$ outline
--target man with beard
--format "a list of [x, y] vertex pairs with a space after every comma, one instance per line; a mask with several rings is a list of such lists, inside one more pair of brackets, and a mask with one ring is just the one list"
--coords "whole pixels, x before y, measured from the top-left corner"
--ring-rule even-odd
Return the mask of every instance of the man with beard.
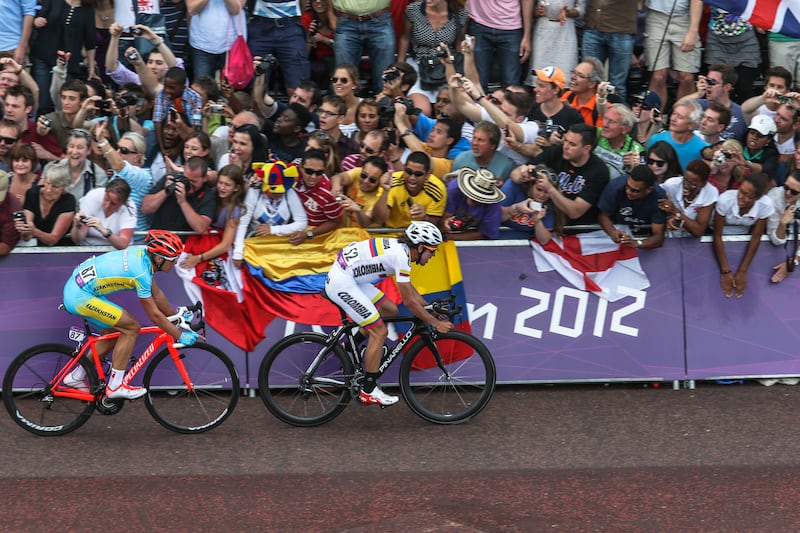
[[216, 195], [214, 189], [206, 184], [207, 161], [200, 157], [191, 157], [184, 166], [184, 175], [169, 174], [157, 182], [148, 195], [144, 197], [141, 210], [144, 215], [152, 215], [152, 228], [174, 231], [192, 231], [203, 234], [207, 231], [216, 212]]
[[446, 206], [446, 188], [444, 184], [438, 177], [431, 175], [431, 159], [425, 152], [417, 151], [410, 154], [406, 160], [404, 170], [393, 173], [391, 183], [381, 183], [384, 192], [377, 202], [373, 210], [373, 218], [377, 224], [395, 228], [406, 227], [413, 221], [427, 221], [438, 225]]

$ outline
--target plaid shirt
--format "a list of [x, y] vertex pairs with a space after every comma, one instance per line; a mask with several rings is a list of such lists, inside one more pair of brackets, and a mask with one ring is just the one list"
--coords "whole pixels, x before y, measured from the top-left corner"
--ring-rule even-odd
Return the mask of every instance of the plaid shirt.
[[[182, 94], [180, 102], [183, 112], [189, 119], [191, 126], [201, 126], [202, 116], [201, 112], [202, 104], [202, 99], [200, 95], [187, 86]], [[162, 89], [157, 95], [155, 100], [152, 119], [155, 124], [161, 123], [166, 116], [170, 107], [173, 107], [173, 102]]]

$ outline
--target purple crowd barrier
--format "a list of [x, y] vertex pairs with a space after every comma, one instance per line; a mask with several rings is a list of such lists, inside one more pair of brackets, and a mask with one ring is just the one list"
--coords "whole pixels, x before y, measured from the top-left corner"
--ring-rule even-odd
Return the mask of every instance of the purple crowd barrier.
[[[768, 282], [772, 267], [784, 258], [783, 250], [763, 241], [750, 270], [749, 285], [743, 299], [725, 298], [720, 291], [719, 275], [711, 244], [691, 239], [668, 239], [662, 249], [641, 251], [640, 260], [651, 286], [612, 303], [566, 284], [557, 272], [537, 273], [530, 247], [516, 242], [471, 243], [458, 247], [473, 333], [489, 347], [496, 361], [499, 383], [694, 380], [800, 374], [800, 357], [796, 356], [798, 307], [792, 300], [800, 284], [800, 275], [792, 276], [778, 286]], [[73, 268], [90, 253], [78, 249], [67, 251], [17, 251], [0, 260], [0, 290], [3, 296], [0, 326], [0, 373], [4, 374], [9, 362], [26, 347], [45, 342], [67, 342], [68, 328], [81, 322], [64, 311], [58, 311], [63, 285]], [[209, 327], [207, 341], [225, 351], [237, 366], [243, 388], [256, 388], [258, 365], [273, 342], [292, 332], [319, 328], [276, 320], [266, 330], [267, 337], [252, 353], [245, 353]], [[156, 277], [174, 306], [189, 303], [179, 278], [172, 273]], [[121, 293], [112, 297], [144, 321], [144, 315], [133, 293]], [[731, 265], [737, 265], [747, 242], [726, 242]], [[136, 344], [135, 356], [149, 343], [149, 337]]]

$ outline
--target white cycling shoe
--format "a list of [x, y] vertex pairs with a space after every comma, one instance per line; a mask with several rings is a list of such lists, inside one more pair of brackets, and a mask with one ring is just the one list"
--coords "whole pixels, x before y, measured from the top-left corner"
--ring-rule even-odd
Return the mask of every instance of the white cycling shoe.
[[132, 400], [137, 399], [147, 394], [147, 389], [143, 387], [133, 387], [123, 384], [115, 389], [106, 388], [105, 394], [108, 399], [125, 399]]
[[393, 405], [399, 401], [399, 397], [387, 394], [382, 391], [377, 385], [370, 394], [362, 390], [359, 395], [359, 401], [362, 403], [367, 405], [374, 404], [385, 406]]

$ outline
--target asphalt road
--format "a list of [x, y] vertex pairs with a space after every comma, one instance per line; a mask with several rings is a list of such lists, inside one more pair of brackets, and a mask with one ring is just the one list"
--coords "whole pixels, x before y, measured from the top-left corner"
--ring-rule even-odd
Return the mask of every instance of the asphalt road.
[[332, 532], [615, 531], [799, 531], [800, 519], [798, 411], [800, 387], [724, 386], [699, 384], [696, 391], [621, 385], [502, 387], [479, 418], [459, 426], [436, 426], [419, 419], [401, 403], [386, 410], [352, 404], [339, 418], [320, 428], [303, 429], [287, 426], [272, 417], [258, 398], [242, 398], [235, 413], [221, 427], [202, 435], [177, 435], [166, 430], [149, 417], [142, 402], [134, 402], [113, 418], [96, 415], [83, 427], [63, 438], [33, 437], [14, 424], [3, 410], [0, 417], [0, 530], [5, 531], [272, 531]]

